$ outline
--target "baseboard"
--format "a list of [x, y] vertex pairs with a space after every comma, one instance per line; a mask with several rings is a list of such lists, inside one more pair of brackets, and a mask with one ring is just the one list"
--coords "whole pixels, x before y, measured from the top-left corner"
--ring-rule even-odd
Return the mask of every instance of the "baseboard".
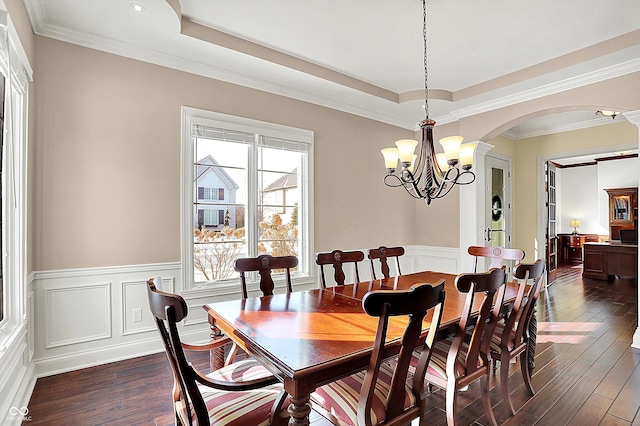
[[[157, 335], [152, 338], [143, 340], [139, 340], [129, 344], [123, 344], [97, 348], [85, 351], [72, 353], [67, 353], [63, 355], [39, 359], [34, 362], [35, 368], [34, 374], [36, 378], [39, 378], [103, 364], [124, 360], [165, 351], [159, 335]], [[181, 337], [185, 342], [199, 343], [208, 341], [210, 332], [207, 328], [199, 331], [181, 333]]]

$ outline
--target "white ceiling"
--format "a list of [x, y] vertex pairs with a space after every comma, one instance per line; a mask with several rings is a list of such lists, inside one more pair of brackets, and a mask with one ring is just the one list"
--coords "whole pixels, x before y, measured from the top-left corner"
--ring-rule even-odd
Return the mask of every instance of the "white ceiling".
[[[141, 14], [129, 7], [133, 0], [24, 0], [36, 34], [315, 103], [411, 129], [424, 118], [423, 99], [424, 84], [422, 31], [422, 2], [416, 0], [134, 0], [145, 7]], [[442, 124], [492, 109], [640, 70], [640, 0], [428, 0], [429, 88], [435, 90], [429, 100], [431, 118]], [[549, 115], [517, 125], [505, 134], [514, 139], [572, 128], [608, 123], [612, 119], [600, 117], [592, 110]], [[602, 109], [615, 109], [615, 105], [601, 105]]]

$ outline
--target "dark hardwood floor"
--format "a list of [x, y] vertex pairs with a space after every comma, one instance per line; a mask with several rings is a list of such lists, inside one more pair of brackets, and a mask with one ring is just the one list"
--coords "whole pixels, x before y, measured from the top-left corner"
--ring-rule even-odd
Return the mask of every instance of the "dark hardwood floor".
[[[517, 414], [511, 418], [503, 405], [497, 380], [493, 378], [491, 397], [496, 418], [501, 425], [640, 425], [640, 351], [629, 347], [637, 325], [637, 284], [628, 280], [616, 280], [612, 283], [581, 279], [581, 268], [568, 265], [559, 270], [557, 281], [540, 297], [537, 316], [539, 329], [533, 383], [537, 393], [529, 399], [517, 363], [511, 366], [510, 387]], [[30, 425], [170, 425], [174, 422], [170, 398], [172, 378], [165, 355], [161, 353], [38, 379], [29, 406]], [[458, 398], [459, 403], [458, 424], [463, 425], [486, 425], [477, 383]], [[430, 425], [446, 425], [443, 391], [436, 391], [429, 396]], [[195, 353], [190, 360], [204, 371], [208, 368], [207, 354]], [[326, 424], [321, 418], [313, 417], [312, 425]]]

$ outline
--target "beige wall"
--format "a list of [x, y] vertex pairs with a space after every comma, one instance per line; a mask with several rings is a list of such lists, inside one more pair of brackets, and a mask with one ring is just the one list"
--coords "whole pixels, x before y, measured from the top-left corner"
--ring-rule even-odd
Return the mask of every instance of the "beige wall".
[[30, 164], [34, 172], [35, 245], [30, 248], [35, 255], [33, 270], [43, 270], [180, 261], [179, 173], [180, 169], [180, 109], [183, 105], [311, 130], [315, 132], [315, 251], [414, 243], [412, 200], [399, 190], [392, 190], [383, 186], [384, 169], [380, 149], [401, 138], [411, 137], [413, 132], [318, 106], [36, 36], [36, 132], [35, 151]]

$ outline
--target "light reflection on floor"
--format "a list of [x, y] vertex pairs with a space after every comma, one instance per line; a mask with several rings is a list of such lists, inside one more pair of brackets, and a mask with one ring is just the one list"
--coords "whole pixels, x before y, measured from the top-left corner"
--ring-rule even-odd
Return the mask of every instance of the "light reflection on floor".
[[600, 322], [538, 322], [538, 332], [536, 341], [539, 343], [546, 343], [550, 342], [557, 343], [564, 343], [575, 344], [580, 343], [587, 337], [589, 332], [595, 331], [604, 325]]

